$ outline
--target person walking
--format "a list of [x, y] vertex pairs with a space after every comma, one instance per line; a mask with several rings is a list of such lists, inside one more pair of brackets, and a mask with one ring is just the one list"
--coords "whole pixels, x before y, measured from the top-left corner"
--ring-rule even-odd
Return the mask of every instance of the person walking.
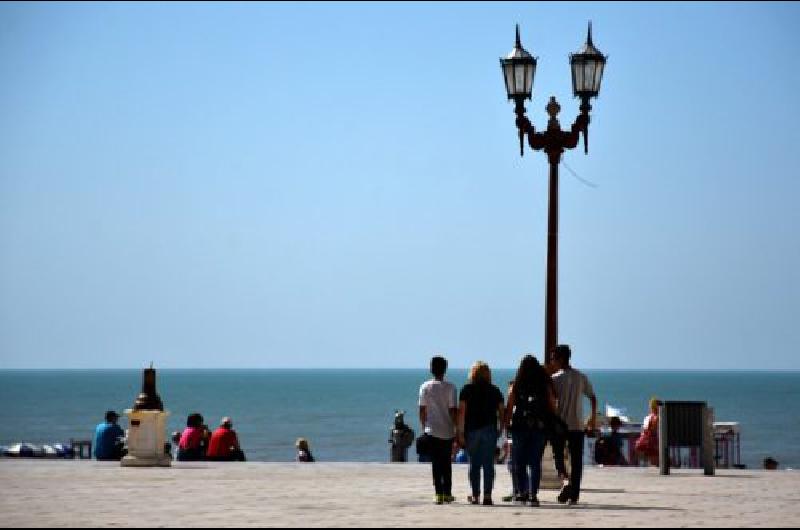
[[555, 395], [552, 380], [537, 359], [530, 354], [522, 359], [514, 382], [509, 392], [506, 414], [506, 429], [510, 431], [513, 440], [512, 451], [513, 468], [516, 490], [516, 500], [524, 504], [529, 502], [531, 507], [539, 507], [538, 493], [541, 480], [542, 469], [541, 465], [548, 433], [548, 425], [556, 409]]
[[[578, 503], [580, 497], [586, 429], [583, 417], [583, 397], [590, 399], [592, 415], [587, 429], [593, 433], [597, 431], [596, 423], [597, 411], [597, 399], [588, 377], [571, 366], [572, 351], [568, 345], [559, 345], [554, 350], [552, 356], [554, 372], [552, 378], [556, 393], [558, 413], [560, 417], [567, 425], [568, 431], [564, 437], [554, 436], [552, 442], [555, 465], [564, 485], [558, 497], [558, 503], [574, 505]], [[565, 444], [570, 452], [571, 472], [567, 474], [564, 456]]]
[[481, 482], [481, 470], [483, 473], [483, 506], [493, 506], [492, 493], [495, 476], [495, 451], [499, 434], [498, 422], [502, 427], [505, 411], [503, 394], [492, 382], [491, 368], [486, 363], [479, 361], [474, 364], [470, 372], [469, 383], [463, 387], [459, 399], [458, 433], [460, 445], [466, 448], [469, 455], [469, 475], [472, 492], [469, 502], [473, 504], [480, 504]]
[[431, 360], [430, 371], [434, 378], [422, 384], [419, 394], [419, 409], [420, 421], [423, 432], [423, 442], [424, 448], [431, 461], [436, 505], [455, 502], [452, 493], [452, 450], [455, 437], [455, 423], [457, 411], [456, 394], [456, 386], [444, 380], [448, 365], [447, 360], [437, 355]]

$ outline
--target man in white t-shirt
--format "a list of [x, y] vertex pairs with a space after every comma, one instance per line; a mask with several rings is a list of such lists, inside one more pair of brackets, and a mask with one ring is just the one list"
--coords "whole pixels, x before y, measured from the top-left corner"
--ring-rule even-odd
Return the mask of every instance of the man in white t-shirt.
[[[558, 502], [573, 505], [579, 501], [583, 469], [585, 434], [587, 430], [592, 433], [596, 432], [597, 399], [592, 386], [587, 376], [571, 366], [571, 348], [566, 345], [557, 345], [552, 354], [552, 367], [556, 370], [552, 377], [557, 396], [559, 416], [569, 429], [565, 439], [554, 437], [552, 443], [556, 468], [565, 484], [558, 497]], [[589, 422], [588, 430], [584, 423], [583, 412], [583, 397], [590, 399], [592, 415]], [[567, 474], [564, 456], [565, 444], [570, 454], [571, 472]]]
[[457, 411], [456, 386], [444, 380], [448, 365], [446, 359], [437, 356], [432, 359], [430, 368], [434, 378], [421, 386], [419, 400], [421, 425], [424, 433], [424, 441], [425, 451], [430, 455], [437, 504], [453, 503], [454, 499], [452, 495], [452, 449], [455, 436], [455, 423]]

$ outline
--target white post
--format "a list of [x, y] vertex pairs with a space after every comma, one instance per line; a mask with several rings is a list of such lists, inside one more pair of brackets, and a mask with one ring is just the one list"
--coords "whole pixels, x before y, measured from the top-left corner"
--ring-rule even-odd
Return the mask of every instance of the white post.
[[659, 404], [659, 425], [658, 429], [659, 437], [659, 441], [658, 445], [659, 449], [659, 467], [661, 475], [669, 475], [670, 471], [670, 459], [668, 442], [667, 438], [668, 428], [667, 430], [666, 403]]
[[130, 426], [128, 432], [128, 455], [121, 460], [122, 467], [169, 467], [173, 458], [165, 452], [166, 434], [166, 424], [169, 413], [155, 410], [126, 410], [125, 414], [129, 417]]

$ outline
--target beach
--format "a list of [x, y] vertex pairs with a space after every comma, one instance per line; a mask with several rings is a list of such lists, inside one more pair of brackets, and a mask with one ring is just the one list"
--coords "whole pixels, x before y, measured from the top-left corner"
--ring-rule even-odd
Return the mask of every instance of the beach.
[[454, 467], [454, 494], [458, 500], [453, 506], [434, 506], [429, 466], [416, 464], [325, 463], [308, 465], [277, 463], [220, 464], [216, 463], [180, 463], [171, 468], [122, 469], [118, 464], [83, 461], [2, 461], [0, 465], [2, 527], [159, 527], [170, 526], [193, 527], [440, 527], [463, 526], [536, 527], [800, 527], [800, 472], [719, 471], [716, 477], [704, 477], [700, 471], [679, 471], [668, 477], [660, 477], [655, 469], [587, 468], [581, 505], [572, 509], [555, 503], [555, 491], [541, 492], [542, 507], [536, 510], [498, 502], [510, 488], [506, 467], [497, 466], [496, 507], [467, 506], [467, 466]]

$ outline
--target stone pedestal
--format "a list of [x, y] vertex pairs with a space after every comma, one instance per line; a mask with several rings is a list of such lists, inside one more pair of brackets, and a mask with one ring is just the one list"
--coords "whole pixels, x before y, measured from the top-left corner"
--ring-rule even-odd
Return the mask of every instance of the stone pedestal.
[[128, 454], [121, 462], [122, 467], [171, 467], [172, 457], [165, 452], [167, 421], [169, 413], [156, 410], [126, 410], [125, 414], [129, 417], [130, 426], [128, 432]]

